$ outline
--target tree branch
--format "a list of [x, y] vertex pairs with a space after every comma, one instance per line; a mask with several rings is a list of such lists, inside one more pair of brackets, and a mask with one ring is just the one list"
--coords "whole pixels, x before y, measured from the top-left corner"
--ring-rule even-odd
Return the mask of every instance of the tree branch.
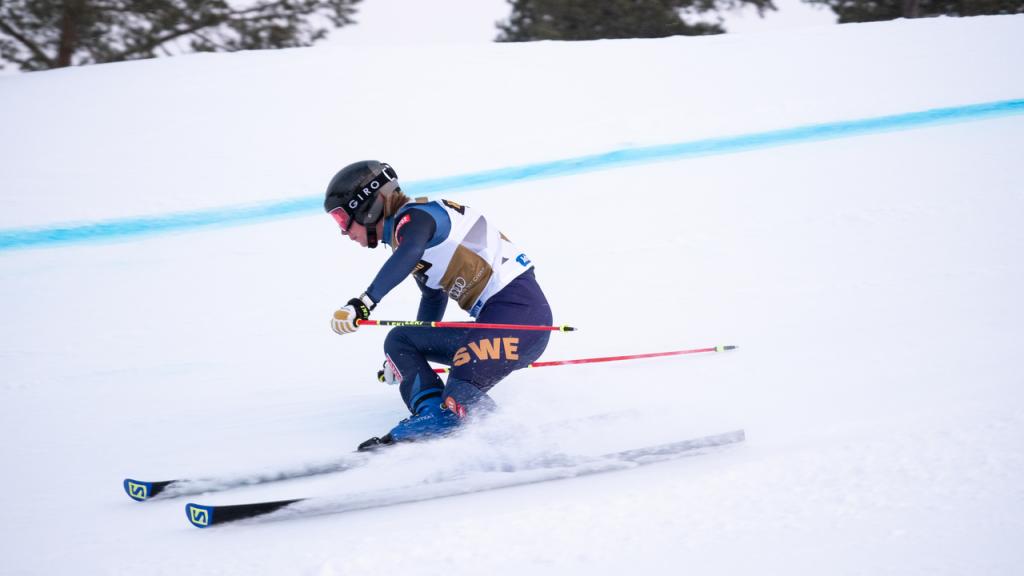
[[194, 33], [198, 38], [206, 42], [212, 46], [216, 48], [227, 49], [227, 47], [212, 40], [200, 32], [198, 31]]
[[[147, 53], [172, 40], [191, 34], [195, 34], [203, 29], [220, 25], [235, 20], [252, 22], [272, 19], [278, 17], [270, 10], [276, 7], [283, 7], [286, 3], [279, 0], [268, 4], [259, 5], [249, 8], [231, 12], [230, 17], [214, 22], [195, 21], [190, 26], [172, 31], [162, 36], [155, 37], [146, 43], [131, 49], [127, 49], [119, 55], [125, 58], [135, 55]], [[231, 18], [242, 15], [248, 15], [242, 18]], [[182, 14], [182, 19], [188, 19], [186, 15]]]
[[[256, 48], [282, 47], [309, 44], [324, 36], [323, 30], [310, 20], [322, 15], [339, 27], [360, 0], [240, 0], [242, 8], [233, 7], [230, 0], [0, 0], [0, 37], [4, 59], [20, 65], [24, 70], [52, 68], [71, 64], [71, 55], [75, 55], [78, 64], [121, 61], [176, 53], [180, 44], [191, 39], [204, 50], [224, 51], [249, 46]], [[28, 26], [19, 13], [23, 5], [34, 6], [33, 2], [39, 2], [40, 11]], [[8, 10], [8, 2], [19, 7], [13, 11]], [[56, 50], [53, 56], [46, 54], [49, 49]]]
[[174, 30], [162, 36], [155, 37], [149, 41], [145, 43], [130, 49], [126, 49], [118, 55], [125, 59], [134, 55], [147, 53], [170, 41], [196, 32], [203, 29], [218, 24], [199, 21], [185, 28]]
[[18, 31], [5, 21], [0, 18], [0, 30], [1, 30], [18, 41], [37, 57], [47, 64], [48, 67], [52, 67], [54, 62], [41, 48]]

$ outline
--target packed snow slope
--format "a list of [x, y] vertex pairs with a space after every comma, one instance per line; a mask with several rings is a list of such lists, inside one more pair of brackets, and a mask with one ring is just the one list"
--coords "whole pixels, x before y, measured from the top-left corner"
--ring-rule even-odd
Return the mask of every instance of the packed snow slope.
[[[667, 574], [1018, 574], [1024, 558], [1024, 390], [1019, 348], [1024, 335], [1024, 165], [1024, 114], [603, 170], [462, 191], [451, 198], [484, 210], [531, 256], [558, 321], [581, 331], [553, 335], [545, 360], [649, 352], [722, 344], [740, 345], [736, 353], [522, 371], [493, 390], [503, 413], [465, 438], [404, 449], [356, 472], [194, 497], [206, 505], [303, 496], [359, 494], [461, 476], [549, 449], [585, 455], [742, 428], [749, 440], [734, 449], [628, 471], [375, 510], [199, 531], [186, 524], [182, 501], [131, 502], [120, 489], [122, 477], [157, 479], [253, 470], [327, 459], [383, 432], [405, 415], [396, 391], [375, 381], [385, 329], [369, 328], [341, 338], [328, 329], [332, 309], [363, 290], [388, 254], [356, 248], [317, 210], [250, 225], [1, 252], [0, 433], [3, 574]], [[382, 158], [408, 183], [608, 151], [1024, 97], [1024, 16], [889, 22], [730, 37], [507, 45], [334, 47], [185, 57], [0, 77], [0, 229], [55, 226], [318, 196], [337, 168], [357, 159]], [[411, 283], [394, 291], [374, 313], [381, 320], [413, 317], [419, 293]]]

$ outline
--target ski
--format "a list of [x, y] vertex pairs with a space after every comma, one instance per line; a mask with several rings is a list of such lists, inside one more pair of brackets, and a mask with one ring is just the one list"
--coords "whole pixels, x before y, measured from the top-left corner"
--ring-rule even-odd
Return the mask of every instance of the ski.
[[[281, 469], [205, 478], [185, 478], [161, 481], [145, 481], [128, 478], [123, 480], [123, 488], [128, 496], [139, 503], [155, 499], [167, 499], [223, 491], [237, 488], [340, 472], [360, 467], [366, 464], [376, 452], [372, 450], [362, 451], [357, 450], [335, 459], [317, 463], [303, 464]], [[561, 427], [608, 420], [623, 416], [629, 412], [619, 411], [552, 423], [546, 426], [556, 429]]]
[[236, 488], [332, 473], [348, 470], [365, 465], [372, 456], [373, 452], [360, 452], [356, 451], [345, 455], [337, 459], [318, 463], [314, 463], [276, 470], [228, 476], [205, 478], [187, 478], [164, 481], [144, 481], [128, 478], [123, 481], [123, 487], [128, 496], [134, 500], [141, 502], [158, 498], [163, 499], [221, 491]]
[[548, 463], [525, 469], [488, 473], [479, 478], [446, 480], [439, 482], [337, 497], [312, 497], [231, 505], [210, 506], [193, 503], [185, 505], [188, 522], [201, 529], [246, 519], [262, 518], [273, 519], [340, 513], [396, 505], [570, 478], [580, 477], [628, 469], [690, 455], [702, 454], [704, 450], [742, 442], [745, 438], [744, 430], [735, 430], [727, 433], [622, 451], [580, 461], [563, 458], [551, 458]]

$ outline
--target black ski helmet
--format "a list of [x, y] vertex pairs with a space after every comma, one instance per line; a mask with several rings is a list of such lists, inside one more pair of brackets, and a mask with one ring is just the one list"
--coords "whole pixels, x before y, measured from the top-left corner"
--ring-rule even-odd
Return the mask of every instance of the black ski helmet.
[[351, 220], [367, 227], [370, 248], [377, 246], [376, 230], [375, 226], [383, 216], [384, 202], [381, 192], [400, 190], [395, 170], [388, 164], [373, 160], [354, 162], [340, 170], [332, 179], [327, 187], [324, 204], [325, 211], [329, 213], [339, 209], [343, 210]]

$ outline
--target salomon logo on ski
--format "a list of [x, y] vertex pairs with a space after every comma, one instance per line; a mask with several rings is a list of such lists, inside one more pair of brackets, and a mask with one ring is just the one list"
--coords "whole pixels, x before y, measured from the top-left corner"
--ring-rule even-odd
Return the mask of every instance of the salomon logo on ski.
[[144, 501], [148, 499], [150, 495], [150, 484], [127, 479], [124, 482], [124, 487], [129, 496], [136, 501]]
[[205, 528], [209, 526], [211, 522], [211, 517], [210, 510], [206, 507], [194, 504], [187, 504], [186, 509], [187, 515], [190, 523], [199, 528]]

